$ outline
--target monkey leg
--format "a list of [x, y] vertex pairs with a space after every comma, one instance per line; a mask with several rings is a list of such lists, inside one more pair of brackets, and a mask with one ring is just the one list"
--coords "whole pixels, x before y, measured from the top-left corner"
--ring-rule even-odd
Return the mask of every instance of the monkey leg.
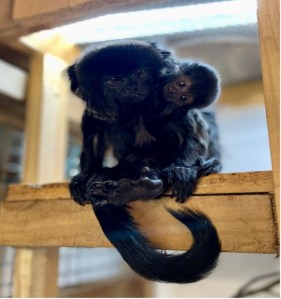
[[87, 191], [88, 197], [98, 205], [109, 203], [116, 205], [123, 205], [129, 202], [137, 200], [143, 200], [152, 199], [158, 196], [163, 193], [163, 183], [161, 179], [147, 167], [143, 167], [140, 174], [139, 178], [135, 179], [129, 178], [122, 178], [118, 180], [111, 180], [99, 181], [95, 178], [96, 179], [91, 179], [87, 185]]

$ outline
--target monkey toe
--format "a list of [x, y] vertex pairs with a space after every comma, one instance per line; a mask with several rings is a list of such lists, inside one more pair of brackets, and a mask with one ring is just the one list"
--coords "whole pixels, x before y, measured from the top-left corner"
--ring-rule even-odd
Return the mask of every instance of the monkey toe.
[[119, 182], [117, 181], [105, 181], [102, 186], [102, 190], [105, 192], [110, 192], [115, 189], [118, 188], [119, 184]]
[[89, 194], [94, 195], [102, 195], [106, 196], [120, 185], [118, 181], [106, 181], [104, 182], [93, 182], [89, 184], [88, 184], [87, 188], [89, 192]]

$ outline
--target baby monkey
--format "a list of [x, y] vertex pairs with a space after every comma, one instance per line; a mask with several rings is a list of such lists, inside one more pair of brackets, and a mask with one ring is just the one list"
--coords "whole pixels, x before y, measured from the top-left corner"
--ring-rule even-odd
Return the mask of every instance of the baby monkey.
[[203, 111], [198, 109], [204, 108], [212, 104], [218, 99], [220, 92], [220, 82], [218, 73], [212, 68], [206, 64], [188, 62], [179, 64], [178, 72], [163, 86], [162, 91], [164, 101], [162, 110], [167, 126], [171, 126], [179, 135], [180, 150], [175, 163], [164, 169], [167, 181], [165, 185], [172, 188], [173, 196], [176, 196], [178, 202], [184, 202], [188, 196], [190, 196], [195, 189], [199, 177], [213, 173], [220, 172], [222, 167], [220, 161], [220, 152], [218, 136], [218, 130], [214, 113], [210, 111]]
[[195, 108], [198, 109], [204, 108], [214, 103], [218, 99], [220, 92], [220, 83], [219, 76], [216, 70], [207, 65], [199, 63], [186, 62], [186, 63], [179, 64], [178, 71], [173, 77], [169, 77], [167, 83], [163, 86], [162, 90], [164, 102], [163, 103], [163, 113], [168, 114], [182, 107], [184, 111]]

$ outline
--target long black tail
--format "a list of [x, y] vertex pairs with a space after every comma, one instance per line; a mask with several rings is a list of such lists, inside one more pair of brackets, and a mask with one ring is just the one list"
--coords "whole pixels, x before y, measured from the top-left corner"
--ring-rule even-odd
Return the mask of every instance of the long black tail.
[[186, 226], [191, 232], [194, 239], [192, 247], [184, 253], [180, 254], [170, 254], [156, 250], [152, 247], [148, 239], [141, 234], [138, 229], [132, 218], [127, 211], [126, 206], [116, 206], [110, 204], [102, 206], [95, 206], [94, 211], [106, 236], [119, 252], [123, 258], [134, 271], [145, 278], [156, 281], [179, 283], [189, 283], [197, 281], [205, 277], [216, 265], [220, 251], [220, 242], [215, 228], [208, 217], [199, 212], [195, 212], [186, 208], [180, 211], [168, 210], [172, 215]]

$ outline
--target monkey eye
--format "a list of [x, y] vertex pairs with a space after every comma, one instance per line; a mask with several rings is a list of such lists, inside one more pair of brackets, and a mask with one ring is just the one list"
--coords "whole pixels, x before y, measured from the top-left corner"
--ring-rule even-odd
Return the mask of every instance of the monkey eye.
[[122, 79], [116, 76], [113, 76], [109, 78], [107, 82], [109, 85], [115, 86], [119, 84], [120, 84], [121, 80]]
[[183, 81], [179, 81], [178, 84], [179, 88], [180, 86], [181, 88], [186, 86], [186, 83]]
[[146, 74], [146, 70], [142, 69], [140, 69], [136, 71], [135, 75], [140, 78], [143, 78]]

